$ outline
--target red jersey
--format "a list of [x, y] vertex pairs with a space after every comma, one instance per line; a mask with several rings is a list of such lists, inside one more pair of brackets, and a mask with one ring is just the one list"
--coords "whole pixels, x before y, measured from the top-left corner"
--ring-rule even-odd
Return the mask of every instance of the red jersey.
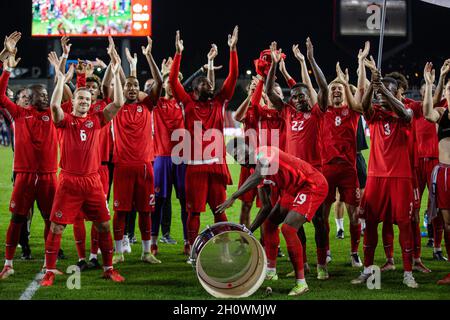
[[114, 118], [113, 122], [114, 136], [114, 149], [113, 162], [122, 166], [133, 165], [150, 164], [154, 157], [154, 150], [152, 132], [151, 112], [154, 107], [149, 96], [147, 96], [143, 101], [131, 104], [125, 104]]
[[178, 78], [179, 71], [181, 60], [181, 53], [175, 55], [169, 76], [169, 82], [176, 100], [184, 106], [185, 116], [185, 126], [190, 135], [190, 156], [185, 153], [185, 156], [189, 158], [188, 164], [197, 165], [204, 165], [204, 171], [209, 172], [216, 172], [224, 177], [227, 183], [231, 183], [231, 177], [225, 162], [226, 153], [223, 136], [224, 120], [224, 113], [229, 101], [233, 96], [238, 76], [238, 57], [236, 51], [230, 51], [230, 60], [229, 73], [219, 93], [212, 98], [206, 101], [200, 101], [196, 100], [190, 95], [186, 93]]
[[57, 136], [56, 129], [52, 121], [51, 112], [49, 108], [44, 111], [38, 111], [36, 107], [31, 106], [27, 107], [21, 107], [10, 101], [6, 94], [7, 85], [10, 74], [8, 71], [4, 71], [0, 77], [0, 107], [7, 111], [9, 117], [14, 121], [13, 125], [15, 136], [14, 166], [13, 171], [18, 172], [43, 173], [55, 173], [57, 170]]
[[322, 150], [323, 164], [329, 163], [337, 159], [343, 160], [353, 166], [356, 166], [356, 139], [359, 117], [360, 119], [360, 114], [352, 110], [346, 105], [345, 105], [340, 108], [329, 106], [324, 115], [322, 129]]
[[56, 125], [60, 133], [61, 143], [61, 152], [60, 165], [62, 172], [66, 172], [70, 174], [82, 176], [93, 174], [98, 172], [101, 162], [101, 154], [99, 145], [100, 139], [100, 134], [102, 129], [107, 123], [102, 111], [97, 113], [89, 114], [85, 117], [78, 117], [68, 113], [64, 113], [64, 119]]
[[415, 101], [408, 98], [404, 98], [402, 101], [407, 109], [413, 110], [413, 117], [411, 125], [411, 130], [409, 136], [410, 153], [412, 168], [418, 168], [419, 164], [418, 147], [418, 142], [416, 136], [417, 120], [424, 116], [423, 115], [420, 104], [417, 104]]
[[410, 154], [410, 146], [409, 142], [412, 123], [401, 119], [396, 116], [394, 112], [382, 109], [379, 105], [374, 105], [373, 113], [371, 117], [365, 117], [370, 129], [371, 137], [371, 146], [368, 170], [368, 176], [379, 177], [383, 177], [412, 178], [412, 168]]
[[286, 146], [286, 128], [284, 119], [282, 113], [283, 112], [276, 109], [271, 109], [266, 106], [261, 106], [260, 101], [261, 100], [264, 82], [260, 81], [257, 86], [253, 95], [251, 103], [256, 109], [257, 114], [259, 119], [258, 127], [259, 141], [258, 139], [260, 145], [265, 145], [269, 146], [273, 145], [278, 147], [282, 150], [285, 150]]
[[307, 162], [303, 160], [285, 152], [274, 146], [262, 146], [256, 149], [255, 154], [257, 163], [262, 166], [262, 174], [266, 179], [271, 181], [277, 185], [279, 189], [289, 194], [295, 195], [299, 189], [307, 185], [315, 185], [318, 178], [322, 174]]
[[175, 99], [168, 99], [161, 97], [153, 111], [154, 135], [154, 152], [155, 156], [170, 156], [173, 148], [179, 141], [171, 141], [172, 132], [178, 129], [184, 128], [183, 113], [181, 108], [177, 103]]
[[315, 104], [309, 112], [297, 111], [291, 104], [285, 104], [282, 114], [285, 121], [286, 129], [286, 152], [296, 157], [300, 158], [314, 166], [316, 168], [322, 166], [321, 143], [321, 131], [322, 119], [324, 114], [321, 110], [318, 104]]

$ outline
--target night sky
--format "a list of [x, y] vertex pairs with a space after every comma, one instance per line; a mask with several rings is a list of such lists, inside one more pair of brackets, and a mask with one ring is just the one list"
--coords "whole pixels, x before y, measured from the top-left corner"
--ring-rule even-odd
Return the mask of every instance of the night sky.
[[[299, 79], [299, 68], [291, 50], [292, 43], [300, 43], [302, 52], [306, 53], [305, 40], [308, 35], [312, 38], [315, 48], [316, 59], [330, 81], [335, 76], [334, 67], [338, 59], [343, 67], [350, 67], [351, 72], [355, 73], [356, 53], [366, 39], [359, 37], [341, 39], [345, 44], [346, 50], [336, 44], [333, 37], [334, 0], [294, 1], [273, 1], [269, 3], [251, 0], [236, 0], [219, 1], [153, 0], [153, 24], [154, 56], [158, 64], [163, 58], [175, 54], [174, 39], [176, 30], [180, 29], [185, 48], [181, 71], [185, 74], [195, 71], [204, 63], [211, 43], [216, 43], [220, 49], [216, 64], [228, 64], [227, 34], [232, 32], [234, 25], [239, 25], [240, 29], [238, 48], [241, 75], [252, 68], [252, 61], [259, 56], [260, 51], [268, 47], [271, 41], [275, 40], [287, 55], [287, 67], [292, 75]], [[409, 2], [412, 6], [413, 44], [383, 63], [383, 71], [402, 70], [417, 83], [420, 79], [425, 61], [432, 60], [439, 68], [444, 59], [450, 55], [450, 46], [447, 41], [442, 41], [447, 35], [448, 21], [450, 21], [450, 10], [415, 0]], [[19, 47], [19, 55], [22, 59], [21, 66], [27, 67], [36, 66], [46, 69], [50, 41], [43, 39], [31, 39], [31, 0], [1, 0], [0, 7], [3, 17], [1, 21], [1, 37], [15, 30], [20, 30], [23, 34]], [[88, 40], [72, 38], [72, 47], [71, 58], [83, 58], [92, 59], [98, 56], [108, 62], [106, 55], [107, 39]], [[139, 71], [144, 71], [148, 69], [139, 47], [146, 42], [144, 38], [133, 38], [131, 42], [131, 51], [137, 51], [140, 55]], [[386, 39], [386, 49], [406, 40], [405, 38]], [[370, 37], [372, 45], [371, 53], [376, 57], [378, 42], [378, 37]], [[217, 74], [218, 79], [226, 75], [227, 69]], [[419, 78], [413, 76], [418, 70]]]

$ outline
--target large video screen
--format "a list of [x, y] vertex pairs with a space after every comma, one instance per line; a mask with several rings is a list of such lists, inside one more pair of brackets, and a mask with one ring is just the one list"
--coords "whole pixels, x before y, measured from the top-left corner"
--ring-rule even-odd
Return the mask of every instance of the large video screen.
[[32, 0], [32, 36], [41, 37], [50, 37], [55, 36], [59, 37], [63, 35], [86, 37], [119, 36], [129, 37], [132, 36], [144, 36], [151, 35], [151, 17], [152, 11], [151, 0]]

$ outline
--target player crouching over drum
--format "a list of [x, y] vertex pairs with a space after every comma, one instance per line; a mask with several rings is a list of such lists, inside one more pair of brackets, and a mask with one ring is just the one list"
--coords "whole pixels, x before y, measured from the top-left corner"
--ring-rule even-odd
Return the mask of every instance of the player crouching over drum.
[[277, 280], [276, 269], [277, 248], [279, 243], [278, 225], [282, 224], [281, 230], [285, 238], [290, 259], [293, 265], [296, 277], [296, 284], [288, 295], [301, 295], [309, 290], [304, 277], [303, 256], [303, 249], [297, 234], [298, 229], [306, 222], [310, 222], [315, 213], [326, 197], [328, 192], [328, 185], [323, 175], [308, 163], [302, 160], [284, 152], [273, 146], [262, 146], [254, 150], [241, 138], [235, 138], [227, 144], [227, 152], [234, 157], [237, 162], [243, 166], [253, 168], [254, 172], [245, 182], [238, 191], [217, 208], [218, 213], [222, 212], [231, 206], [238, 197], [248, 191], [262, 184], [264, 180], [269, 180], [278, 186], [281, 192], [281, 198], [270, 212], [261, 210], [250, 227], [250, 231], [254, 232], [268, 217], [264, 230], [265, 248], [268, 261], [267, 278]]

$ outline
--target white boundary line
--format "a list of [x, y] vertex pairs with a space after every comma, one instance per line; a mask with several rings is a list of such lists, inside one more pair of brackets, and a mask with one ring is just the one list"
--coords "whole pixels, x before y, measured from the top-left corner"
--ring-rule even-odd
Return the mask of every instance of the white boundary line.
[[44, 273], [40, 272], [38, 273], [37, 273], [34, 279], [25, 290], [19, 298], [19, 300], [31, 300], [34, 295], [36, 292], [40, 287], [40, 282], [42, 279], [44, 275]]

